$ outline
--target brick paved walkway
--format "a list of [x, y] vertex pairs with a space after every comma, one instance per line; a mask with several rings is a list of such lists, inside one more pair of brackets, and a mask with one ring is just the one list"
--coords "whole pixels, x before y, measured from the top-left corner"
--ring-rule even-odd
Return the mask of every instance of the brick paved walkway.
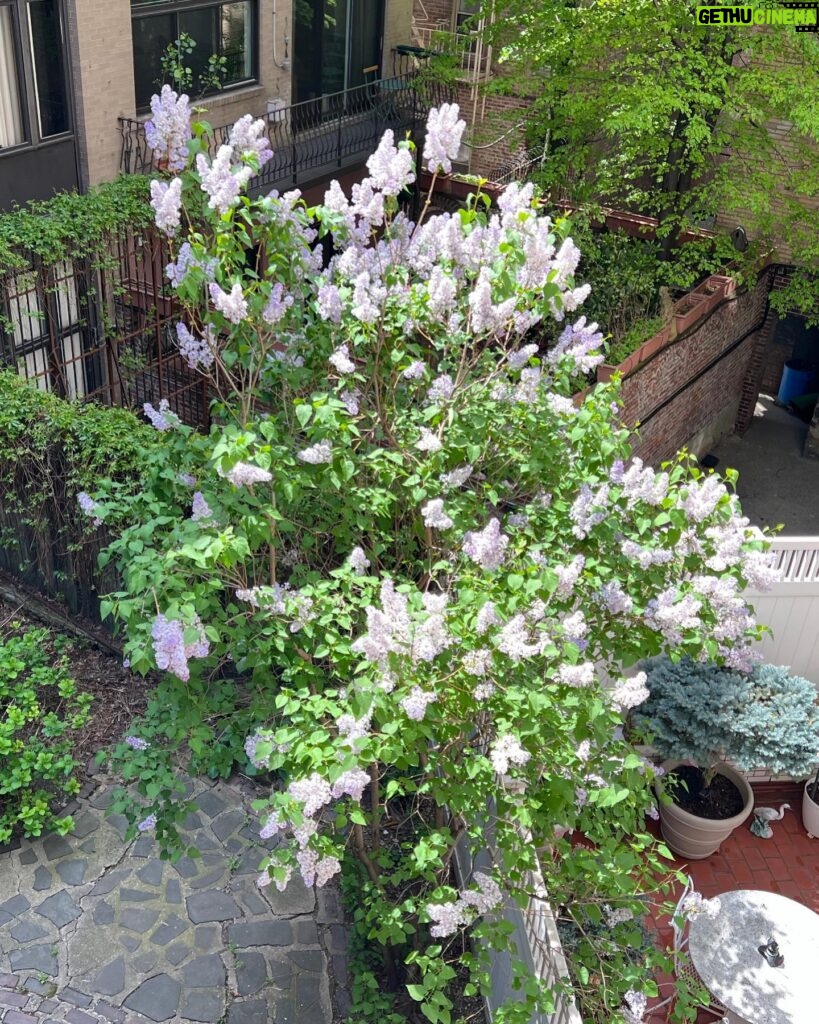
[[0, 1021], [4, 1024], [44, 1024], [50, 1020], [76, 1024], [143, 1024], [169, 1021], [202, 1024], [331, 1024], [331, 976], [337, 980], [336, 1001], [344, 1003], [346, 978], [345, 937], [338, 900], [333, 889], [316, 894], [295, 881], [281, 894], [273, 885], [259, 891], [255, 882], [267, 845], [258, 840], [258, 824], [236, 786], [198, 784], [193, 791], [195, 809], [184, 822], [188, 841], [203, 853], [200, 859], [184, 858], [172, 864], [159, 858], [153, 836], [147, 833], [126, 846], [122, 840], [126, 819], [104, 813], [111, 800], [111, 786], [100, 782], [74, 814], [76, 826], [72, 835], [20, 842], [0, 855]]
[[[789, 803], [791, 808], [781, 821], [772, 822], [774, 837], [766, 841], [750, 833], [748, 822], [736, 830], [718, 852], [702, 861], [675, 859], [674, 864], [692, 877], [696, 889], [708, 898], [736, 889], [752, 889], [775, 892], [803, 903], [819, 914], [819, 839], [809, 839], [802, 824], [801, 814], [802, 788], [785, 784], [754, 786], [755, 805], [778, 808], [781, 803]], [[659, 941], [670, 946], [672, 942], [671, 928], [662, 925], [659, 930]], [[702, 1011], [696, 1024], [714, 1024], [715, 1014]], [[668, 1017], [664, 1013], [651, 1016], [649, 1024], [664, 1024]]]

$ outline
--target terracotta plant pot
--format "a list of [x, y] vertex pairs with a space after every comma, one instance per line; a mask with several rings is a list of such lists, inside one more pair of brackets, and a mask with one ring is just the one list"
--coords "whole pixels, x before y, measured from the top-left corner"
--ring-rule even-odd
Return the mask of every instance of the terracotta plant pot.
[[809, 787], [813, 784], [813, 777], [806, 782], [803, 795], [802, 812], [803, 824], [807, 833], [809, 838], [819, 837], [819, 805], [810, 796], [808, 792]]
[[[738, 788], [744, 799], [743, 810], [738, 814], [728, 819], [707, 819], [692, 814], [673, 803], [659, 802], [662, 836], [671, 850], [679, 856], [689, 860], [704, 859], [717, 851], [724, 840], [750, 816], [754, 801], [752, 790], [745, 778], [732, 768], [724, 764], [718, 768], [717, 773], [726, 777]], [[683, 762], [669, 761], [662, 765], [668, 773]], [[659, 792], [662, 788], [662, 780], [658, 780], [655, 786]]]

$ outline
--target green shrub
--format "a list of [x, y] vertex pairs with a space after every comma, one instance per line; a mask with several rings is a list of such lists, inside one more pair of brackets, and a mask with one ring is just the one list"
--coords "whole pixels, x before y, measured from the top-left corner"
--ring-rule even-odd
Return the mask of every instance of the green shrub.
[[664, 322], [663, 318], [658, 316], [645, 320], [638, 321], [617, 342], [611, 341], [606, 356], [607, 363], [616, 366], [622, 362], [648, 340], [662, 329]]
[[67, 658], [58, 654], [55, 664], [46, 642], [49, 635], [47, 629], [30, 629], [23, 633], [9, 636], [0, 642], [0, 842], [5, 842], [19, 829], [27, 837], [38, 836], [50, 828], [62, 835], [71, 830], [73, 822], [69, 815], [60, 816], [54, 805], [60, 795], [74, 795], [80, 790], [75, 774], [77, 763], [72, 753], [71, 731], [87, 723], [91, 694], [77, 692], [76, 684], [67, 674]]

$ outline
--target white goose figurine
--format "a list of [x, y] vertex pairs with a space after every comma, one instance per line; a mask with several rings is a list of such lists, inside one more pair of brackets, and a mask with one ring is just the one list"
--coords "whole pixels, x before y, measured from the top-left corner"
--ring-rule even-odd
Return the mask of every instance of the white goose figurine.
[[750, 827], [750, 831], [755, 835], [761, 838], [770, 839], [773, 835], [773, 831], [770, 824], [772, 821], [781, 820], [784, 816], [784, 812], [790, 808], [789, 804], [783, 803], [777, 812], [774, 808], [766, 807], [755, 807], [753, 811], [753, 821]]

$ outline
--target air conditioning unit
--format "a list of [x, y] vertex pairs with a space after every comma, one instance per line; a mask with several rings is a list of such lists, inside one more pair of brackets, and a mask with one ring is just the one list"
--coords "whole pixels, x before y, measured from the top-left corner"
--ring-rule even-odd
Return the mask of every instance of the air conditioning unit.
[[267, 101], [267, 115], [269, 123], [283, 123], [286, 119], [285, 111], [288, 105], [286, 101], [282, 98], [275, 98]]

